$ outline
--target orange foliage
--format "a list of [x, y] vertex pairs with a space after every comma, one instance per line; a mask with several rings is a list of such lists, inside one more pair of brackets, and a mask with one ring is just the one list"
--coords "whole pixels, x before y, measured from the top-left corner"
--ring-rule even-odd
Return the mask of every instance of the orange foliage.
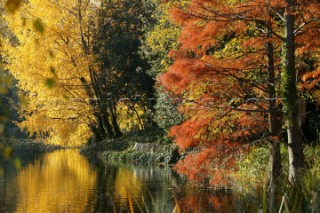
[[[177, 6], [170, 10], [170, 18], [183, 29], [178, 40], [181, 44], [179, 50], [170, 52], [170, 56], [174, 59], [174, 64], [169, 68], [168, 72], [160, 76], [159, 80], [164, 87], [183, 99], [182, 111], [186, 113], [187, 120], [178, 126], [171, 127], [169, 135], [175, 138], [175, 141], [182, 151], [193, 151], [193, 154], [189, 154], [175, 166], [176, 170], [186, 175], [191, 179], [198, 180], [209, 178], [213, 184], [226, 183], [222, 172], [227, 173], [233, 170], [237, 155], [243, 150], [242, 145], [258, 140], [268, 132], [268, 87], [268, 62], [266, 44], [269, 42], [273, 44], [275, 55], [274, 60], [275, 74], [279, 79], [282, 66], [281, 54], [283, 39], [283, 24], [280, 17], [284, 15], [285, 1], [269, 0], [271, 1], [257, 0], [231, 5], [225, 1], [217, 0], [192, 0], [184, 8]], [[320, 77], [318, 66], [307, 66], [304, 57], [310, 58], [310, 52], [317, 54], [311, 58], [313, 63], [318, 64], [320, 40], [315, 38], [320, 36], [319, 23], [311, 20], [320, 16], [320, 4], [315, 0], [304, 1], [299, 0], [301, 14], [296, 14], [297, 22], [301, 27], [297, 32], [296, 40], [298, 45], [297, 50], [300, 62], [297, 68], [299, 75], [304, 80], [300, 82], [300, 88], [309, 90], [319, 87]], [[268, 35], [267, 29], [272, 29], [272, 36]], [[274, 86], [280, 85], [277, 78]]]

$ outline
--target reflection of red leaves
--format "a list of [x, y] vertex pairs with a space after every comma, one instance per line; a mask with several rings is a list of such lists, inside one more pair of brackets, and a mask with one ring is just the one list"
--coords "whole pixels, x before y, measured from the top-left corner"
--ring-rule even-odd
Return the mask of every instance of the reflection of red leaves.
[[178, 202], [181, 212], [193, 212], [191, 213], [198, 212], [229, 212], [233, 210], [235, 206], [234, 205], [235, 203], [233, 202], [234, 198], [233, 198], [231, 193], [225, 193], [227, 192], [219, 193], [211, 193], [211, 194], [204, 192], [196, 192], [198, 193], [187, 192], [184, 196], [179, 199], [178, 198]]

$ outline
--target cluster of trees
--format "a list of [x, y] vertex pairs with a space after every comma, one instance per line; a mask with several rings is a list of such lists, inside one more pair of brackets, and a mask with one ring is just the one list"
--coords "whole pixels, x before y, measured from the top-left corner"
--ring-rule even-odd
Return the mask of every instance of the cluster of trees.
[[[170, 53], [174, 60], [167, 73], [160, 76], [161, 83], [170, 91], [183, 98], [182, 107], [187, 118], [185, 122], [171, 128], [170, 135], [174, 137], [177, 144], [183, 149], [197, 149], [196, 153], [188, 156], [177, 165], [178, 170], [194, 179], [198, 179], [208, 174], [214, 177], [211, 181], [221, 180], [221, 171], [212, 166], [218, 164], [222, 170], [233, 167], [235, 160], [233, 154], [242, 148], [246, 144], [263, 138], [271, 142], [271, 179], [279, 177], [281, 167], [279, 146], [282, 139], [287, 141], [290, 163], [289, 179], [293, 182], [300, 180], [304, 165], [303, 144], [303, 136], [301, 131], [303, 102], [303, 97], [319, 102], [317, 92], [318, 87], [319, 59], [319, 40], [314, 38], [319, 37], [320, 5], [316, 0], [304, 1], [294, 0], [280, 1], [266, 0], [244, 1], [218, 1], [192, 0], [183, 5], [174, 1], [170, 11], [173, 22], [180, 26], [182, 30], [178, 40], [180, 44], [179, 49]], [[286, 138], [281, 139], [283, 129], [287, 129]]]
[[[233, 168], [236, 160], [234, 156], [247, 149], [250, 144], [270, 142], [271, 181], [279, 177], [281, 170], [280, 141], [286, 141], [289, 152], [290, 166], [289, 178], [293, 183], [301, 178], [304, 165], [303, 144], [305, 138], [301, 131], [304, 120], [305, 101], [319, 104], [319, 51], [320, 3], [316, 0], [256, 0], [252, 1], [234, 0], [186, 0], [182, 1], [138, 0], [95, 0], [49, 1], [29, 0], [5, 20], [16, 39], [7, 39], [3, 46], [8, 68], [19, 81], [18, 85], [27, 101], [20, 109], [20, 114], [24, 119], [20, 126], [36, 137], [44, 138], [50, 142], [66, 144], [75, 141], [87, 141], [93, 134], [97, 141], [121, 136], [124, 130], [133, 128], [132, 124], [141, 129], [152, 123], [149, 111], [153, 111], [153, 119], [160, 127], [169, 129], [169, 134], [182, 151], [194, 150], [176, 165], [177, 170], [195, 180], [210, 176], [213, 183], [223, 180], [222, 173]], [[158, 103], [154, 106], [153, 100], [155, 96]], [[156, 78], [159, 82], [154, 86]]]
[[7, 25], [15, 37], [16, 42], [6, 36], [3, 43], [4, 55], [7, 63], [7, 67], [18, 81], [18, 85], [25, 101], [19, 110], [20, 116], [25, 120], [19, 124], [21, 128], [26, 129], [30, 136], [45, 140], [50, 143], [58, 143], [64, 145], [71, 145], [82, 143], [93, 136], [97, 142], [121, 136], [123, 131], [135, 128], [142, 129], [151, 122], [146, 115], [152, 105], [149, 100], [153, 95], [153, 87], [154, 81], [146, 72], [149, 66], [141, 49], [146, 31], [152, 22], [151, 16], [153, 4], [140, 0], [132, 2], [120, 0], [106, 1], [75, 0], [71, 1], [39, 1], [35, 0], [22, 3], [19, 9], [12, 14], [5, 14]]

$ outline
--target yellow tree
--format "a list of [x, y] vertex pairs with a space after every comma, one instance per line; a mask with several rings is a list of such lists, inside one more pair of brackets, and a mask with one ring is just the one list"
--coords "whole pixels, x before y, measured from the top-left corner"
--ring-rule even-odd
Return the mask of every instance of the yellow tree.
[[[144, 73], [149, 64], [139, 55], [141, 42], [143, 38], [144, 27], [150, 18], [149, 6], [144, 6], [143, 1], [136, 1], [130, 4], [125, 1], [95, 1], [91, 0], [55, 1], [46, 1], [32, 0], [25, 4], [7, 19], [10, 28], [17, 37], [18, 43], [13, 43], [9, 41], [5, 44], [8, 67], [19, 82], [19, 87], [27, 98], [26, 104], [20, 109], [20, 115], [26, 120], [19, 125], [28, 129], [29, 134], [40, 138], [45, 138], [49, 143], [74, 144], [85, 142], [92, 135], [99, 141], [121, 136], [122, 132], [121, 127], [126, 127], [129, 122], [137, 124], [140, 128], [144, 128], [144, 120], [140, 117], [143, 113], [148, 111], [148, 97], [151, 95], [153, 80]], [[124, 121], [123, 117], [129, 117]]]
[[[20, 110], [20, 115], [25, 119], [20, 125], [21, 128], [26, 128], [29, 134], [41, 139], [45, 139], [50, 143], [56, 143], [64, 145], [69, 144], [78, 144], [88, 139], [91, 134], [89, 126], [94, 120], [92, 113], [93, 110], [89, 103], [89, 98], [80, 79], [86, 79], [90, 81], [88, 74], [88, 68], [93, 57], [85, 53], [81, 41], [81, 35], [83, 35], [83, 31], [89, 31], [89, 21], [93, 21], [90, 15], [94, 10], [95, 5], [89, 2], [83, 3], [80, 1], [42, 1], [32, 0], [21, 6], [20, 10], [6, 19], [11, 30], [16, 36], [18, 43], [14, 43], [7, 41], [4, 45], [9, 70], [19, 82], [18, 85], [25, 97], [25, 101]], [[87, 14], [80, 19], [79, 13]]]

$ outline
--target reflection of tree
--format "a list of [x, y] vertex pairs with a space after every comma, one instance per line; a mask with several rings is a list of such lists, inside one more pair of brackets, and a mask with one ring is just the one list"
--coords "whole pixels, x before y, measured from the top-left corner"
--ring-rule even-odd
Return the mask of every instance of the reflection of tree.
[[20, 171], [17, 177], [17, 182], [19, 190], [17, 207], [16, 212], [93, 212], [93, 205], [95, 202], [88, 202], [92, 198], [96, 182], [96, 172], [91, 169], [87, 159], [76, 152], [71, 150], [60, 150], [53, 153], [46, 154], [44, 156]]
[[121, 206], [126, 206], [130, 202], [129, 201], [139, 205], [142, 194], [141, 195], [142, 189], [142, 183], [135, 174], [135, 172], [127, 168], [121, 167], [119, 167], [115, 181], [114, 186], [115, 190], [114, 193], [114, 197], [120, 205]]
[[179, 207], [180, 211], [183, 212], [217, 212], [233, 212], [234, 208], [234, 201], [233, 203], [234, 198], [232, 194], [231, 193], [223, 192], [218, 193], [220, 192], [213, 193], [211, 194], [206, 191], [198, 192], [193, 192], [186, 193], [184, 196], [177, 200]]

